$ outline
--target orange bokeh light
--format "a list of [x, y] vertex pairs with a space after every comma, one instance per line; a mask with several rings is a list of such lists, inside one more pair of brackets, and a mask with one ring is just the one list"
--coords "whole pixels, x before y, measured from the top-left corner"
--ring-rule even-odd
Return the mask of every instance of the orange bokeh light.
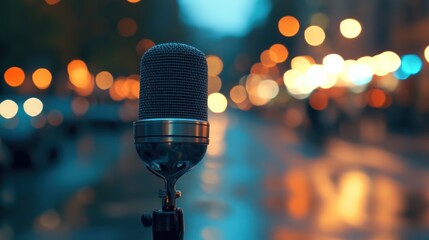
[[112, 86], [109, 90], [109, 94], [111, 98], [115, 101], [120, 101], [126, 98], [126, 95], [123, 94], [123, 87], [125, 80], [124, 78], [117, 78], [119, 79], [115, 80]]
[[326, 108], [328, 105], [328, 97], [325, 93], [321, 92], [316, 92], [312, 94], [309, 99], [309, 103], [312, 108], [319, 111], [326, 109]]
[[276, 62], [273, 61], [273, 59], [271, 59], [270, 52], [269, 50], [264, 50], [260, 55], [260, 60], [262, 64], [266, 67], [272, 67], [276, 65]]
[[299, 169], [295, 169], [289, 171], [283, 178], [283, 183], [284, 187], [288, 190], [289, 196], [285, 203], [286, 208], [291, 216], [296, 219], [300, 219], [304, 218], [308, 215], [309, 211], [310, 203], [310, 195], [307, 177], [303, 171]]
[[4, 78], [7, 84], [12, 87], [17, 87], [21, 85], [24, 82], [25, 78], [25, 74], [23, 70], [21, 68], [17, 67], [10, 67], [9, 70], [8, 68], [4, 74]]
[[247, 93], [245, 87], [241, 85], [235, 85], [230, 91], [230, 97], [233, 102], [237, 104], [244, 102], [247, 98]]
[[45, 89], [49, 87], [51, 83], [52, 79], [52, 75], [49, 70], [48, 70], [44, 68], [39, 68], [33, 73], [32, 78], [34, 84], [37, 88], [41, 89]]
[[103, 71], [99, 73], [98, 73], [95, 78], [96, 85], [102, 90], [106, 90], [110, 88], [112, 86], [113, 82], [113, 77], [111, 73], [107, 71]]
[[367, 96], [368, 104], [372, 107], [376, 108], [380, 108], [384, 106], [386, 103], [387, 98], [385, 92], [379, 89], [372, 89], [368, 91]]
[[62, 0], [45, 0], [45, 2], [49, 5], [54, 5], [60, 2]]
[[220, 77], [216, 76], [209, 76], [208, 81], [208, 92], [209, 94], [220, 91], [220, 90], [222, 86], [222, 81]]
[[287, 37], [291, 37], [297, 34], [299, 30], [300, 26], [299, 22], [295, 17], [291, 16], [284, 16], [286, 17], [281, 18], [278, 23], [278, 28], [281, 34]]
[[269, 68], [265, 67], [262, 63], [256, 63], [252, 65], [250, 73], [251, 72], [252, 74], [267, 75], [269, 74]]
[[130, 3], [137, 3], [141, 1], [142, 0], [126, 0]]
[[82, 60], [76, 59], [74, 60], [73, 60], [68, 64], [67, 69], [68, 73], [70, 74], [74, 71], [78, 69], [87, 69], [87, 65]]
[[284, 45], [280, 44], [275, 44], [271, 46], [269, 50], [270, 59], [276, 63], [280, 63], [285, 62], [289, 54], [288, 50]]
[[118, 30], [121, 36], [126, 37], [130, 37], [134, 35], [137, 31], [137, 24], [133, 19], [129, 18], [122, 18], [118, 23]]
[[211, 55], [206, 58], [208, 67], [208, 75], [211, 76], [216, 76], [220, 74], [222, 72], [223, 68], [223, 61], [217, 56]]
[[143, 55], [147, 50], [154, 46], [155, 46], [155, 44], [152, 40], [148, 39], [143, 39], [139, 41], [136, 46], [136, 51], [139, 55]]
[[80, 116], [84, 114], [88, 111], [90, 105], [88, 100], [86, 98], [80, 97], [76, 97], [78, 98], [73, 99], [72, 104], [72, 111], [73, 111], [75, 115]]

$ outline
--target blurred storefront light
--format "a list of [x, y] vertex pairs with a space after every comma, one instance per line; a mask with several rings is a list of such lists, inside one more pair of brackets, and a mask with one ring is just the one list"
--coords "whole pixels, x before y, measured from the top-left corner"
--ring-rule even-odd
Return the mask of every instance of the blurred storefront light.
[[25, 74], [23, 70], [19, 67], [11, 67], [7, 69], [4, 74], [4, 78], [7, 84], [12, 87], [17, 87], [19, 86], [24, 82], [25, 78]]
[[357, 171], [353, 171], [342, 174], [339, 180], [339, 194], [338, 199], [337, 210], [342, 219], [346, 222], [353, 226], [362, 226], [367, 219], [367, 211], [366, 209], [368, 200], [368, 196], [370, 185], [370, 180], [368, 176], [363, 172]]
[[348, 18], [349, 19], [344, 19], [340, 24], [340, 31], [343, 36], [350, 39], [355, 38], [361, 34], [362, 28], [361, 24], [356, 19]]
[[23, 105], [23, 108], [26, 114], [27, 114], [31, 117], [34, 117], [38, 115], [42, 112], [43, 108], [43, 104], [41, 100], [37, 98], [33, 97], [26, 100]]
[[11, 119], [11, 118], [15, 117], [18, 112], [19, 107], [18, 107], [17, 103], [12, 100], [8, 99], [7, 99], [0, 103], [0, 115], [7, 119]]

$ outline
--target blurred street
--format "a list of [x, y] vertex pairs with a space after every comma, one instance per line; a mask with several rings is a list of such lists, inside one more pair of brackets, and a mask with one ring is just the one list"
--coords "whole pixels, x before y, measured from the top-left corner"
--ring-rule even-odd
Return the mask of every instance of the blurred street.
[[[248, 239], [418, 239], [427, 239], [429, 232], [429, 164], [426, 153], [413, 153], [385, 143], [378, 146], [331, 138], [322, 147], [305, 142], [297, 132], [284, 127], [280, 122], [255, 117], [250, 113], [230, 111], [223, 114], [210, 116], [211, 132], [211, 143], [206, 157], [198, 166], [179, 179], [178, 188], [183, 194], [177, 205], [185, 209], [186, 239]], [[7, 177], [6, 186], [2, 193], [3, 200], [10, 203], [1, 216], [0, 239], [150, 239], [150, 230], [140, 225], [139, 216], [160, 207], [161, 203], [157, 196], [157, 190], [162, 187], [162, 181], [146, 170], [135, 152], [131, 125], [123, 125], [115, 130], [94, 125], [75, 138], [63, 139], [61, 146], [62, 158], [48, 167], [34, 172], [18, 171]], [[420, 144], [428, 144], [427, 139], [421, 139]]]
[[[140, 222], [141, 215], [162, 207], [157, 193], [165, 183], [146, 169], [134, 146], [133, 121], [144, 119], [147, 109], [154, 112], [148, 119], [184, 118], [190, 120], [205, 120], [208, 113], [210, 126], [210, 143], [203, 161], [177, 181], [177, 189], [183, 191], [177, 205], [185, 210], [185, 240], [429, 240], [429, 64], [429, 1], [425, 0], [218, 0], [214, 1], [186, 0], [161, 1], [153, 0], [88, 1], [42, 0], [2, 0], [0, 4], [0, 169], [0, 240], [81, 240], [152, 239], [151, 229], [144, 228]], [[142, 156], [160, 157], [148, 163], [154, 171], [186, 170], [196, 160], [186, 156], [201, 156], [204, 144], [174, 156], [183, 162], [167, 161], [163, 150], [188, 148], [188, 144], [156, 144], [166, 136], [156, 131], [149, 138], [142, 130], [137, 138], [156, 142], [140, 148]], [[172, 139], [207, 140], [207, 125], [202, 124], [201, 135], [196, 136], [197, 128], [174, 134]], [[150, 52], [164, 46], [180, 46], [181, 52], [165, 52], [165, 58]], [[161, 125], [169, 131], [182, 124]], [[197, 62], [189, 60], [193, 52], [199, 58]], [[152, 95], [156, 101], [146, 101]]]

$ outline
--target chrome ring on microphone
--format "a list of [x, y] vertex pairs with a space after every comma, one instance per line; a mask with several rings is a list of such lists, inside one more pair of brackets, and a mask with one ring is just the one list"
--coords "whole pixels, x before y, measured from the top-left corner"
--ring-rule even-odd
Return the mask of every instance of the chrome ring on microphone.
[[153, 118], [151, 119], [146, 119], [135, 121], [133, 124], [134, 128], [135, 144], [143, 143], [166, 142], [183, 142], [194, 143], [209, 144], [209, 123], [206, 121], [190, 119], [172, 118]]

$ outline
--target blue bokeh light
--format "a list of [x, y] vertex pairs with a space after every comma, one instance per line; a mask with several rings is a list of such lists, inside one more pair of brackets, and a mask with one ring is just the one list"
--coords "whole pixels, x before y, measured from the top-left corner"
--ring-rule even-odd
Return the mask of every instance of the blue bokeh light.
[[393, 73], [393, 74], [395, 77], [396, 78], [399, 80], [405, 80], [409, 78], [410, 74], [406, 72], [404, 72], [402, 68], [399, 68], [398, 70]]
[[266, 0], [218, 0], [214, 1], [202, 0], [179, 0], [180, 16], [185, 23], [189, 25], [211, 31], [215, 35], [220, 37], [231, 36], [241, 37], [246, 35], [253, 27], [263, 22], [267, 17], [271, 8], [270, 2]]
[[421, 71], [423, 64], [423, 63], [419, 56], [418, 56], [414, 54], [406, 54], [408, 55], [403, 55], [401, 59], [402, 61], [402, 63], [400, 69], [403, 73], [407, 74], [412, 75], [419, 73]]

